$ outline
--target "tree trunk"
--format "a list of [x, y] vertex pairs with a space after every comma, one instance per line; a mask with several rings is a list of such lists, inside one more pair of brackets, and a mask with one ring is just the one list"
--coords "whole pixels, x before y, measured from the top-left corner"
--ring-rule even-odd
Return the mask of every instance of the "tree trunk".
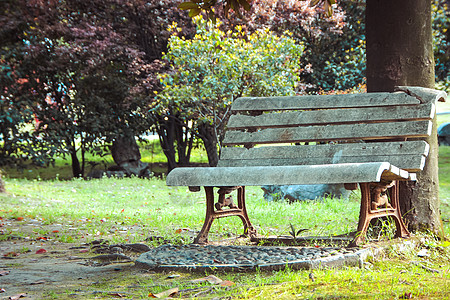
[[[194, 137], [190, 131], [189, 122], [179, 118], [179, 114], [170, 111], [169, 116], [159, 116], [157, 122], [156, 126], [161, 146], [168, 162], [168, 172], [178, 166], [185, 166], [189, 165], [191, 152], [193, 147], [193, 141]], [[176, 159], [178, 154], [178, 160]]]
[[70, 148], [70, 153], [72, 164], [72, 169], [73, 177], [77, 178], [83, 176], [79, 160], [77, 156], [77, 152], [75, 146], [72, 145]]
[[160, 144], [165, 155], [167, 159], [168, 165], [168, 173], [177, 166], [176, 160], [175, 141], [175, 132], [173, 120], [169, 118], [167, 119], [160, 117], [157, 122], [156, 127], [159, 138]]
[[141, 156], [140, 152], [139, 147], [136, 142], [134, 134], [130, 129], [122, 135], [115, 139], [111, 148], [111, 153], [115, 163], [123, 169], [127, 176], [135, 175], [141, 177], [147, 177], [151, 174], [148, 169], [148, 164], [141, 162]]
[[0, 170], [0, 193], [5, 193], [6, 191], [5, 184], [2, 178], [2, 174]]
[[[431, 27], [431, 0], [413, 0], [409, 1], [395, 0], [366, 0], [366, 22], [367, 88], [368, 92], [394, 91], [395, 86], [417, 86], [434, 88], [435, 76], [434, 72], [433, 41]], [[403, 183], [400, 188], [402, 213], [406, 215], [406, 220], [410, 229], [426, 229], [440, 235], [442, 234], [442, 223], [440, 219], [438, 191], [439, 186], [438, 175], [438, 151], [436, 127], [436, 120], [434, 120], [432, 134], [427, 141], [430, 145], [430, 150], [424, 170], [418, 173], [417, 182]]]
[[217, 166], [219, 160], [217, 138], [216, 133], [213, 126], [210, 125], [206, 123], [203, 123], [198, 126], [198, 132], [201, 139], [203, 140], [205, 148], [207, 153], [209, 166], [213, 167]]

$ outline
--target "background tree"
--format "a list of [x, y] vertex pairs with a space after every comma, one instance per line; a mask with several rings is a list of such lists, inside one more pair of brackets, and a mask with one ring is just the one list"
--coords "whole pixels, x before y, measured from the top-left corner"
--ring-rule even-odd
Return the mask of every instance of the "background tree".
[[[173, 7], [173, 1], [124, 1], [106, 0], [93, 2], [84, 0], [66, 1], [2, 1], [1, 34], [2, 38], [1, 75], [8, 84], [2, 87], [1, 104], [3, 108], [2, 117], [8, 120], [1, 125], [5, 141], [2, 151], [5, 157], [14, 153], [34, 158], [41, 156], [51, 159], [55, 153], [72, 156], [74, 176], [83, 174], [83, 163], [78, 162], [77, 151], [81, 152], [82, 162], [85, 151], [101, 153], [102, 147], [112, 141], [126, 129], [132, 129], [136, 135], [149, 129], [153, 120], [147, 108], [152, 99], [158, 63], [152, 63], [164, 50], [169, 33], [165, 29], [174, 20], [183, 21], [180, 11]], [[29, 130], [20, 132], [21, 124], [31, 124], [36, 114], [39, 121], [38, 131], [34, 134]], [[24, 148], [39, 144], [40, 153], [25, 149], [11, 150], [12, 146]]]
[[33, 147], [34, 143], [27, 143], [31, 137], [29, 131], [23, 130], [26, 126], [34, 121], [32, 109], [34, 103], [31, 99], [25, 96], [23, 92], [26, 88], [27, 81], [22, 73], [21, 65], [27, 45], [23, 42], [23, 32], [28, 26], [21, 13], [14, 5], [14, 1], [2, 1], [0, 5], [2, 13], [0, 15], [0, 81], [0, 139], [2, 143], [0, 145], [0, 165], [19, 163], [23, 158], [32, 157], [38, 162], [42, 157], [38, 148]]
[[365, 65], [364, 48], [364, 1], [344, 1], [335, 8], [332, 15], [327, 15], [321, 6], [311, 6], [308, 1], [288, 0], [269, 0], [267, 1], [253, 1], [250, 9], [240, 16], [232, 10], [228, 12], [229, 18], [226, 17], [221, 5], [216, 6], [216, 16], [224, 23], [222, 29], [240, 25], [249, 33], [259, 29], [267, 28], [275, 33], [282, 34], [286, 29], [293, 33], [293, 38], [304, 46], [304, 51], [301, 62], [303, 71], [300, 75], [303, 83], [308, 83], [307, 89], [308, 93], [324, 90], [345, 90], [364, 83], [364, 69]]
[[223, 138], [224, 127], [230, 115], [229, 107], [233, 100], [240, 96], [283, 95], [294, 95], [300, 87], [298, 76], [300, 68], [302, 49], [288, 33], [279, 37], [273, 34], [268, 30], [260, 30], [248, 35], [239, 25], [232, 31], [224, 32], [219, 29], [220, 21], [214, 26], [199, 17], [196, 20], [197, 29], [196, 34], [192, 40], [177, 36], [176, 31], [169, 41], [168, 53], [164, 56], [170, 66], [171, 72], [162, 75], [162, 84], [164, 88], [159, 95], [160, 102], [158, 106], [160, 116], [166, 114], [166, 119], [177, 113], [184, 121], [184, 127], [190, 136], [196, 135], [202, 139], [206, 148], [210, 165], [215, 166], [218, 161], [218, 148]]

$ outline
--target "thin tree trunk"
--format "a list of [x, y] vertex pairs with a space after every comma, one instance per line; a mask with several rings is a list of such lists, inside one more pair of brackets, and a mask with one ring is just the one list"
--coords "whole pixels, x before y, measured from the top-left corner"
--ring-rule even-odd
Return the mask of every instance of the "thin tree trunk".
[[0, 170], [0, 193], [5, 193], [6, 191], [5, 184], [2, 178], [2, 173]]
[[[434, 88], [434, 72], [433, 41], [431, 27], [431, 0], [413, 0], [409, 1], [395, 0], [367, 0], [366, 4], [367, 86], [368, 92], [393, 91], [395, 86], [417, 86]], [[401, 184], [400, 191], [400, 200], [403, 214], [406, 214], [406, 220], [410, 229], [426, 229], [440, 235], [442, 234], [442, 223], [440, 219], [438, 191], [439, 184], [438, 175], [438, 150], [436, 128], [436, 120], [434, 120], [432, 134], [427, 141], [430, 145], [430, 150], [424, 170], [418, 173], [417, 182]]]
[[156, 127], [159, 138], [160, 144], [165, 155], [167, 159], [168, 165], [168, 173], [177, 166], [176, 162], [175, 141], [175, 136], [174, 132], [173, 123], [170, 119], [164, 120], [163, 118], [159, 118], [158, 122]]
[[69, 150], [71, 158], [72, 164], [72, 171], [73, 177], [77, 177], [76, 178], [83, 176], [79, 160], [77, 156], [77, 152], [74, 139], [73, 141], [69, 141], [70, 148]]
[[203, 123], [198, 126], [198, 132], [201, 139], [203, 140], [205, 148], [207, 153], [209, 166], [213, 167], [217, 166], [219, 159], [218, 150], [217, 137], [215, 132], [214, 127], [206, 123]]

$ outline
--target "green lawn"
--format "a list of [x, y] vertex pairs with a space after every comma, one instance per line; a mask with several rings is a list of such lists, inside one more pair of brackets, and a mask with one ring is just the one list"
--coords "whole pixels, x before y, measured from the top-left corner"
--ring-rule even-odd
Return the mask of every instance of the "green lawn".
[[[205, 206], [204, 193], [189, 193], [185, 187], [167, 187], [163, 178], [140, 179], [136, 178], [91, 180], [87, 181], [81, 179], [67, 180], [57, 179], [58, 168], [64, 168], [64, 161], [59, 161], [55, 169], [25, 171], [20, 179], [20, 173], [11, 173], [5, 178], [8, 194], [0, 195], [0, 222], [12, 222], [17, 225], [12, 232], [6, 227], [0, 227], [0, 241], [19, 236], [27, 238], [48, 237], [54, 242], [77, 243], [87, 242], [103, 238], [115, 243], [131, 242], [157, 244], [145, 240], [151, 236], [160, 236], [174, 243], [189, 243], [203, 224]], [[156, 293], [175, 287], [186, 290], [208, 290], [200, 297], [213, 298], [227, 297], [243, 299], [398, 299], [411, 297], [415, 299], [450, 299], [450, 242], [438, 240], [431, 236], [420, 234], [413, 239], [418, 243], [407, 251], [399, 249], [395, 244], [388, 246], [384, 256], [373, 259], [363, 268], [327, 269], [314, 271], [315, 281], [309, 280], [309, 271], [298, 271], [288, 270], [273, 272], [227, 273], [218, 275], [221, 279], [233, 281], [235, 285], [227, 288], [200, 286], [188, 282], [199, 275], [183, 273], [176, 280], [168, 281], [166, 274], [156, 273], [145, 274], [125, 271], [101, 279], [83, 289], [90, 291], [103, 290], [105, 294], [90, 294], [82, 299], [110, 299], [109, 291], [125, 290], [133, 292], [133, 299], [147, 299], [150, 291]], [[288, 235], [291, 223], [296, 228], [308, 228], [306, 235], [333, 235], [347, 233], [356, 229], [359, 210], [359, 197], [356, 192], [348, 200], [332, 199], [289, 204], [285, 202], [267, 202], [263, 200], [261, 188], [255, 187], [247, 188], [247, 205], [251, 220], [262, 235]], [[440, 147], [439, 161], [441, 212], [446, 235], [450, 236], [450, 147]], [[242, 224], [239, 218], [225, 218], [214, 221], [209, 240], [218, 241], [242, 234]], [[55, 287], [44, 294], [44, 299], [66, 299], [75, 291]], [[143, 148], [143, 161], [163, 159], [155, 145]], [[424, 258], [417, 257], [417, 252], [424, 248], [428, 249], [431, 256]], [[186, 291], [183, 298], [192, 298], [195, 293]], [[420, 265], [436, 270], [438, 273], [428, 271]], [[50, 180], [43, 180], [44, 176], [35, 174], [46, 174]], [[41, 225], [26, 226], [31, 222]], [[205, 159], [199, 153], [197, 160]]]

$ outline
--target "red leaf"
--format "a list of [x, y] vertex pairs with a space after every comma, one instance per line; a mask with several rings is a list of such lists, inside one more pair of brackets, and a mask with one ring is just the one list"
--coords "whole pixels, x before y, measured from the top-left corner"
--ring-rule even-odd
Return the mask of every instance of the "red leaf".
[[25, 218], [21, 217], [17, 217], [16, 219], [17, 221], [21, 221]]
[[59, 230], [54, 230], [51, 232], [55, 233], [59, 233]]
[[407, 292], [405, 293], [398, 298], [400, 299], [412, 299], [412, 293], [407, 293]]
[[4, 257], [10, 257], [19, 256], [19, 253], [13, 252], [9, 252], [5, 254], [4, 253]]
[[42, 249], [37, 250], [36, 253], [37, 254], [42, 254], [48, 252], [46, 250], [41, 248]]

